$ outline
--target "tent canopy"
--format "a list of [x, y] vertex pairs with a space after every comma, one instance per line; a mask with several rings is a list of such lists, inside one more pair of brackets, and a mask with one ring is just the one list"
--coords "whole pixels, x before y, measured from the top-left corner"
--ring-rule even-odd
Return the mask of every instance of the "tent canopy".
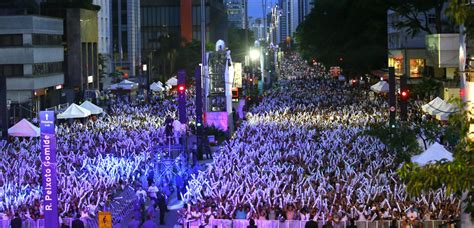
[[431, 115], [436, 116], [437, 119], [442, 120], [447, 120], [450, 114], [457, 112], [459, 110], [456, 106], [449, 103], [438, 97], [436, 97], [436, 98], [429, 102], [429, 103], [422, 106], [422, 110], [427, 113]]
[[178, 120], [174, 120], [172, 124], [173, 124], [173, 127], [174, 131], [182, 133], [186, 131], [186, 124], [183, 124], [179, 121]]
[[168, 85], [173, 86], [177, 86], [178, 82], [177, 78], [175, 77], [177, 76], [175, 76], [171, 78], [165, 83]]
[[385, 81], [379, 81], [379, 82], [375, 84], [370, 87], [372, 91], [379, 93], [385, 93], [389, 92], [389, 84]]
[[132, 81], [126, 80], [124, 80], [119, 83], [114, 84], [110, 86], [110, 89], [113, 90], [121, 89], [126, 90], [130, 90], [137, 89], [138, 87], [138, 83]]
[[83, 118], [87, 117], [91, 115], [91, 112], [88, 110], [74, 103], [70, 105], [64, 112], [57, 115], [57, 119], [66, 119], [79, 118]]
[[90, 111], [91, 114], [95, 115], [103, 113], [103, 109], [100, 107], [94, 104], [89, 101], [86, 101], [84, 102], [79, 106]]
[[161, 92], [165, 90], [165, 88], [163, 88], [162, 84], [159, 84], [154, 82], [154, 84], [153, 82], [150, 86], [150, 90], [156, 92]]
[[8, 133], [10, 136], [19, 137], [39, 137], [40, 135], [40, 129], [25, 119], [22, 119], [22, 120], [15, 124], [15, 125], [8, 129]]
[[444, 146], [436, 142], [434, 144], [430, 146], [427, 150], [419, 155], [416, 155], [411, 158], [411, 161], [420, 165], [423, 166], [431, 162], [439, 161], [445, 159], [452, 162], [453, 158], [452, 153], [451, 153], [444, 148]]

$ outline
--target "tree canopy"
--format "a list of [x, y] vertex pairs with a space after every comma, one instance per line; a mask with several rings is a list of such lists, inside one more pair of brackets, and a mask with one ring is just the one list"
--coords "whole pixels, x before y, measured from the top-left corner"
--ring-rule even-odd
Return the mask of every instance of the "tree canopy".
[[389, 8], [405, 19], [399, 20], [393, 25], [399, 29], [404, 29], [413, 36], [422, 31], [428, 34], [451, 32], [453, 31], [453, 23], [445, 18], [443, 15], [443, 10], [445, 7], [446, 0], [388, 0]]
[[386, 18], [387, 6], [384, 0], [362, 0], [358, 1], [342, 0], [338, 1], [328, 0], [317, 0], [312, 11], [300, 25], [297, 30], [296, 37], [297, 44], [300, 52], [305, 59], [315, 59], [328, 65], [340, 65], [352, 74], [362, 74], [374, 69], [386, 66], [387, 52], [387, 27]]
[[247, 47], [246, 47], [245, 42], [246, 38], [245, 36], [246, 30], [244, 29], [234, 28], [230, 28], [228, 31], [229, 36], [228, 37], [227, 46], [232, 52], [232, 57], [233, 61], [243, 61], [245, 56], [248, 52], [249, 51], [247, 48], [248, 47], [253, 45], [254, 37], [253, 31], [247, 30], [248, 38], [247, 43]]

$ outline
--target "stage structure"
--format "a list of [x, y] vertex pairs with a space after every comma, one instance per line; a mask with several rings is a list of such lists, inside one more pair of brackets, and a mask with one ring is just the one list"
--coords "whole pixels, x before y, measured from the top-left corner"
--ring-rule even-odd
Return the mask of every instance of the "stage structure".
[[212, 125], [221, 129], [227, 132], [232, 132], [234, 127], [232, 112], [232, 101], [233, 71], [231, 55], [231, 51], [226, 49], [224, 41], [220, 40], [216, 42], [216, 48], [214, 52], [208, 52], [208, 68], [207, 77], [204, 78], [205, 96], [206, 100], [205, 115], [205, 122], [208, 127]]

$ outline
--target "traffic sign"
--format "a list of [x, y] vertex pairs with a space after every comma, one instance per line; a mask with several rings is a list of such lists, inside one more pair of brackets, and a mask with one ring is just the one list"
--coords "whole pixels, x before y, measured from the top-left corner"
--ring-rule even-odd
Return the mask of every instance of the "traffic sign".
[[396, 110], [394, 106], [391, 106], [390, 109], [391, 112], [395, 112], [395, 110]]
[[98, 215], [98, 222], [99, 228], [112, 228], [112, 219], [111, 212], [99, 212]]

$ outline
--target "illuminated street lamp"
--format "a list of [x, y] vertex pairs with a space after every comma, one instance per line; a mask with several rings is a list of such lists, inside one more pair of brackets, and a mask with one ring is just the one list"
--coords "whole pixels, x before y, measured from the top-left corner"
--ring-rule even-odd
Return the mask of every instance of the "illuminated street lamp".
[[260, 51], [257, 49], [251, 49], [249, 54], [252, 61], [255, 61], [259, 59], [260, 57]]

